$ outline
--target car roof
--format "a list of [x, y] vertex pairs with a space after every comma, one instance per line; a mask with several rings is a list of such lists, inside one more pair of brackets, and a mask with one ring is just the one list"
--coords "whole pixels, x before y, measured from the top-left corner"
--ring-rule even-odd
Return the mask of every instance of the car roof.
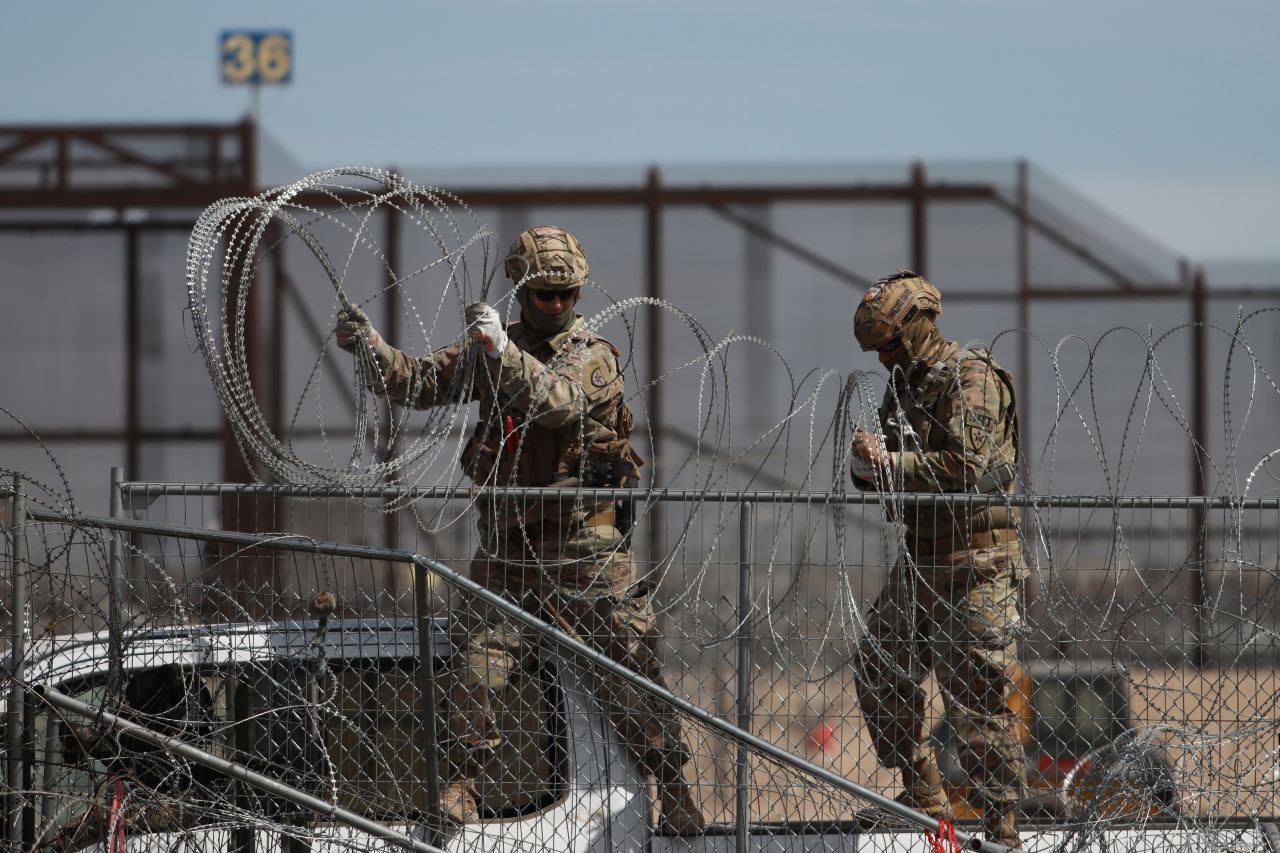
[[[327, 660], [407, 659], [417, 657], [417, 624], [415, 618], [394, 619], [347, 619], [175, 625], [128, 632], [122, 637], [119, 656], [126, 671], [166, 665], [205, 666], [283, 658], [316, 657], [320, 649]], [[35, 684], [58, 683], [92, 677], [109, 670], [113, 645], [107, 629], [34, 639], [22, 664], [24, 682]], [[437, 657], [445, 657], [450, 649], [443, 616], [432, 619], [434, 652]]]

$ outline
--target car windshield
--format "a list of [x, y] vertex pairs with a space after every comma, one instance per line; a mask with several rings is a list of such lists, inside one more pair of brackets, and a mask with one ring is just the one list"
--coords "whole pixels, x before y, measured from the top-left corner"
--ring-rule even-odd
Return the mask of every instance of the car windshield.
[[[337, 805], [379, 820], [414, 822], [427, 812], [428, 750], [415, 657], [322, 660], [286, 658], [198, 667], [170, 664], [131, 671], [118, 688], [106, 675], [60, 684], [63, 693], [273, 777]], [[199, 825], [202, 800], [232, 801], [251, 813], [272, 814], [295, 808], [255, 790], [232, 784], [227, 776], [181, 760], [131, 735], [120, 734], [99, 723], [41, 709], [34, 716], [32, 730], [42, 836], [72, 845], [101, 837], [102, 823], [125, 795], [138, 806], [153, 799], [153, 811], [172, 814], [182, 825]], [[568, 788], [563, 701], [551, 664], [542, 663], [512, 680], [515, 701], [507, 703], [497, 718], [504, 744], [485, 760], [477, 791], [480, 812], [489, 817], [516, 817], [555, 803]]]

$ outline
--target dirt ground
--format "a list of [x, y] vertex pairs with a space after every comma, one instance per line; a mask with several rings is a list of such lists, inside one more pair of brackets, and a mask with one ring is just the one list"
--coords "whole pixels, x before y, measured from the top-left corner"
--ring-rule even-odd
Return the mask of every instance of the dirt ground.
[[[1264, 669], [1194, 670], [1166, 668], [1130, 672], [1131, 719], [1143, 738], [1162, 748], [1173, 763], [1185, 814], [1223, 816], [1273, 813], [1280, 798], [1280, 672]], [[752, 732], [827, 769], [890, 797], [900, 790], [898, 773], [879, 766], [857, 702], [857, 687], [850, 675], [841, 672], [815, 683], [789, 681], [781, 672], [766, 668], [755, 677]], [[847, 818], [865, 804], [758, 755], [751, 755], [751, 811], [755, 820], [827, 820]], [[733, 821], [735, 809], [736, 747], [704, 730], [690, 730], [700, 797], [713, 821]], [[731, 684], [717, 689], [715, 675], [689, 673], [681, 682], [684, 692], [726, 719], [737, 720]], [[942, 717], [942, 702], [931, 679], [930, 726]], [[830, 728], [830, 738], [823, 749], [811, 735], [821, 722]]]

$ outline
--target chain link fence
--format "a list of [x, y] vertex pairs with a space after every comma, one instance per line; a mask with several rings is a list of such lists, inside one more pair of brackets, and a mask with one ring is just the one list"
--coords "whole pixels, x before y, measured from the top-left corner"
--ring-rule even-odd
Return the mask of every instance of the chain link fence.
[[[513, 596], [506, 600], [525, 621], [455, 582], [485, 547], [470, 521], [479, 511], [474, 490], [338, 490], [115, 482], [115, 533], [25, 483], [26, 510], [7, 500], [5, 618], [11, 664], [7, 726], [10, 841], [70, 847], [112, 838], [113, 825], [248, 850], [272, 833], [291, 844], [367, 846], [369, 838], [288, 798], [296, 793], [448, 849], [624, 849], [655, 820], [649, 803], [660, 798], [613, 725], [621, 694], [633, 689], [675, 720], [692, 759], [684, 774], [713, 834], [728, 844], [770, 833], [809, 838], [810, 849], [853, 849], [857, 837], [880, 832], [887, 846], [909, 849], [921, 828], [861, 795], [896, 792], [899, 774], [879, 765], [859, 705], [858, 653], [869, 608], [898, 557], [899, 536], [877, 496], [784, 492], [507, 492], [512, 500], [620, 498], [636, 505], [635, 543], [660, 542], [657, 560], [637, 546], [635, 588], [653, 588], [662, 675], [631, 684], [590, 654], [599, 645], [580, 621]], [[1017, 706], [1028, 767], [1023, 832], [1028, 849], [1087, 848], [1106, 830], [1134, 834], [1126, 849], [1160, 849], [1176, 836], [1245, 846], [1280, 795], [1277, 570], [1280, 555], [1274, 499], [1014, 497], [1031, 577], [1023, 588]], [[461, 623], [469, 614], [518, 629], [526, 647], [494, 705], [496, 737], [482, 754], [474, 793], [481, 823], [460, 830], [438, 819], [439, 782], [447, 780], [449, 698], [443, 688]], [[103, 724], [103, 710], [283, 783], [288, 796], [255, 787]], [[927, 716], [963, 839], [977, 816], [934, 683]], [[97, 718], [39, 700], [35, 686], [48, 686], [88, 704]], [[251, 532], [220, 532], [227, 512], [252, 523]], [[379, 546], [387, 525], [396, 525], [400, 549]], [[908, 501], [986, 500], [978, 497], [899, 496]], [[418, 654], [419, 638], [430, 633], [433, 655]]]

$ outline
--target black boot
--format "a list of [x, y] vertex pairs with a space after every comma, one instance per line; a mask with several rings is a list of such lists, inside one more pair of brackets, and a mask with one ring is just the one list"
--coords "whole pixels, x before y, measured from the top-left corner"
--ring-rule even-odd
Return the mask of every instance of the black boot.
[[694, 796], [691, 788], [681, 776], [665, 781], [659, 777], [657, 781], [659, 804], [658, 833], [667, 836], [701, 836], [705, 830], [705, 818]]
[[[955, 820], [950, 803], [941, 784], [941, 775], [936, 761], [931, 754], [918, 758], [902, 769], [903, 791], [894, 798], [897, 802], [935, 819]], [[884, 828], [901, 821], [882, 809], [874, 807], [857, 812], [854, 817], [861, 829], [868, 830]]]
[[992, 803], [985, 806], [983, 812], [983, 823], [984, 835], [986, 839], [1015, 850], [1021, 850], [1017, 821], [1018, 817], [1016, 804], [1010, 803]]

